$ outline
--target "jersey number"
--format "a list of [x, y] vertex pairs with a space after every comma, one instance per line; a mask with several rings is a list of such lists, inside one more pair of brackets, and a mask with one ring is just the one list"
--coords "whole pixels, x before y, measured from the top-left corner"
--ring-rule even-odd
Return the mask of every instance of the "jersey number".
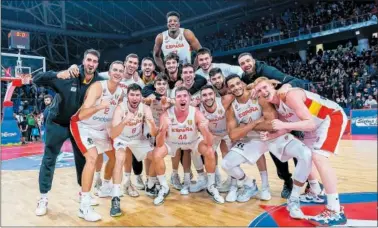
[[178, 139], [181, 140], [186, 140], [187, 139], [187, 135], [179, 135]]

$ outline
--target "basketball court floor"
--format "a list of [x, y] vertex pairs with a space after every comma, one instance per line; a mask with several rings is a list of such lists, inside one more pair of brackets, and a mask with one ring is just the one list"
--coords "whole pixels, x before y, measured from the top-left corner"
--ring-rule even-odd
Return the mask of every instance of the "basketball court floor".
[[[286, 201], [280, 197], [283, 182], [277, 178], [275, 167], [269, 155], [266, 156], [272, 196], [272, 200], [265, 202], [253, 199], [246, 203], [226, 203], [222, 205], [214, 203], [205, 191], [198, 193], [193, 193], [188, 196], [181, 196], [178, 191], [171, 188], [171, 194], [167, 197], [164, 205], [154, 206], [152, 200], [140, 191], [141, 196], [137, 198], [132, 198], [128, 196], [121, 198], [124, 215], [118, 218], [113, 218], [109, 216], [110, 204], [110, 198], [98, 199], [100, 205], [94, 209], [102, 215], [102, 222], [90, 223], [78, 218], [78, 193], [80, 189], [76, 183], [76, 176], [70, 144], [66, 143], [62, 149], [63, 153], [58, 159], [52, 190], [49, 194], [48, 214], [38, 218], [34, 213], [39, 194], [38, 187], [38, 172], [42, 157], [43, 149], [43, 143], [34, 143], [26, 146], [2, 147], [1, 190], [1, 226], [8, 226], [150, 226], [244, 226], [312, 226], [307, 221], [290, 219], [284, 205]], [[339, 155], [330, 158], [338, 176], [338, 186], [341, 202], [345, 208], [345, 212], [349, 220], [347, 226], [377, 226], [377, 136], [345, 136], [340, 145]], [[302, 204], [302, 208], [306, 215], [314, 215], [322, 211], [323, 205]], [[256, 166], [242, 165], [248, 175], [256, 178], [257, 183], [261, 183], [259, 174]], [[171, 162], [167, 156], [166, 160], [168, 181], [171, 173]], [[294, 164], [290, 160], [290, 171], [294, 171]], [[180, 171], [182, 177], [182, 170], [180, 166]]]

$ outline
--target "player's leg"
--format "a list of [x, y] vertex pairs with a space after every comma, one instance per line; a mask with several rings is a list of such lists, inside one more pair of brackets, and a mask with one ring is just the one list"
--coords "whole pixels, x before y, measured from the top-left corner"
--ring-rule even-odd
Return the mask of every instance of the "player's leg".
[[146, 173], [148, 169], [148, 177], [145, 190], [147, 196], [153, 197], [157, 197], [158, 193], [158, 188], [159, 182], [156, 175], [155, 165], [153, 161], [153, 150], [149, 152], [148, 151], [147, 157], [145, 160], [145, 165], [147, 165], [149, 166], [147, 170], [146, 168]]
[[122, 212], [120, 206], [121, 187], [122, 179], [122, 170], [125, 163], [126, 157], [126, 147], [125, 143], [117, 140], [116, 139], [114, 143], [115, 155], [115, 165], [113, 171], [113, 188], [111, 204], [110, 215], [113, 217], [122, 215]]
[[132, 166], [135, 176], [136, 180], [135, 185], [136, 188], [140, 190], [144, 190], [145, 187], [144, 184], [142, 177], [143, 167], [143, 161], [138, 161], [133, 154]]
[[166, 198], [170, 191], [169, 188], [165, 175], [165, 169], [166, 169], [164, 160], [165, 156], [169, 153], [169, 149], [172, 157], [173, 154], [173, 157], [177, 156], [175, 153], [177, 149], [178, 148], [174, 148], [170, 149], [168, 147], [166, 144], [160, 147], [156, 147], [153, 151], [153, 157], [154, 165], [157, 177], [159, 182], [161, 186], [161, 188], [159, 191], [158, 195], [154, 200], [154, 204], [156, 205], [160, 205], [164, 203], [164, 199]]
[[182, 158], [182, 163], [184, 171], [184, 182], [180, 191], [180, 194], [183, 195], [188, 195], [189, 193], [190, 185], [191, 181], [190, 181], [191, 163], [191, 151], [189, 150], [181, 150], [183, 159]]
[[176, 156], [171, 158], [172, 164], [172, 170], [171, 179], [171, 183], [175, 189], [180, 190], [182, 189], [182, 186], [180, 178], [178, 171], [178, 166], [179, 168], [180, 161], [183, 157], [182, 158], [183, 154], [181, 149], [178, 149], [176, 152]]
[[260, 198], [261, 200], [265, 200], [267, 201], [271, 199], [270, 186], [269, 188], [268, 175], [267, 170], [266, 159], [264, 154], [263, 153], [257, 161], [256, 164], [258, 168], [260, 175], [262, 183], [262, 188], [260, 194]]
[[204, 156], [205, 162], [205, 166], [208, 178], [207, 185], [207, 190], [208, 194], [212, 196], [213, 200], [217, 203], [224, 203], [224, 197], [220, 195], [218, 190], [215, 185], [215, 168], [216, 164], [215, 157], [215, 152], [211, 146], [209, 147], [203, 140], [201, 141], [200, 141], [197, 148], [198, 148], [198, 153], [199, 153]]
[[124, 185], [124, 193], [132, 197], [138, 197], [139, 195], [139, 193], [134, 185], [132, 184], [131, 179], [131, 173], [133, 157], [133, 154], [129, 146], [126, 150], [126, 157], [124, 165], [124, 176], [125, 180]]
[[[222, 159], [226, 156], [229, 151], [231, 147], [231, 142], [227, 136], [226, 139], [222, 139], [219, 147], [222, 155]], [[229, 175], [227, 175], [227, 179], [222, 183], [221, 184], [218, 188], [219, 192], [224, 193], [228, 192], [230, 190], [232, 177]]]
[[91, 147], [91, 148], [87, 150], [84, 154], [84, 156], [86, 161], [82, 174], [82, 189], [81, 193], [82, 199], [80, 205], [79, 213], [79, 217], [83, 218], [87, 221], [97, 221], [101, 219], [101, 217], [98, 213], [94, 212], [93, 208], [91, 206], [91, 199], [90, 192], [93, 181], [94, 171], [95, 173], [96, 167], [96, 161], [98, 156], [98, 152], [96, 147]]
[[99, 154], [97, 158], [95, 174], [94, 175], [94, 183], [95, 181], [94, 187], [96, 191], [99, 191], [102, 185], [101, 172], [103, 164], [103, 154]]
[[[104, 180], [98, 192], [98, 196], [101, 197], [108, 197], [112, 196], [112, 190], [113, 186], [111, 182], [111, 179], [112, 177], [115, 164], [115, 153], [114, 149], [113, 149], [105, 152], [108, 158], [108, 160], [105, 166], [104, 175]], [[102, 157], [99, 154], [98, 158]]]

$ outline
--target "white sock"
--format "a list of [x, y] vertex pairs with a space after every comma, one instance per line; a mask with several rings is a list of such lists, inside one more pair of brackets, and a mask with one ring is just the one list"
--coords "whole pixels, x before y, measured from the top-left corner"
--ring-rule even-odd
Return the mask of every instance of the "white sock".
[[205, 172], [200, 172], [202, 173], [198, 173], [198, 180], [201, 180], [199, 179], [204, 180], [206, 179], [206, 177]]
[[121, 187], [121, 185], [119, 184], [115, 184], [113, 185], [113, 189], [112, 196], [115, 197], [120, 197]]
[[184, 173], [184, 184], [190, 185], [190, 173]]
[[125, 182], [127, 185], [130, 181], [131, 173], [124, 172]]
[[262, 182], [262, 187], [265, 188], [263, 187], [268, 187], [269, 185], [268, 179], [268, 175], [267, 171], [261, 171], [260, 174]]
[[208, 173], [207, 175], [208, 177], [207, 188], [211, 188], [209, 187], [215, 184], [215, 173]]
[[41, 193], [41, 198], [46, 199], [48, 198], [48, 195], [47, 197], [48, 193]]
[[90, 197], [90, 193], [88, 192], [81, 192], [81, 201], [80, 206], [81, 208], [85, 208], [90, 206], [90, 202], [91, 198]]
[[158, 184], [159, 184], [158, 178], [156, 177], [149, 177], [152, 179], [153, 183]]
[[103, 184], [104, 187], [110, 187], [111, 185], [111, 181], [109, 180], [104, 179]]
[[154, 178], [150, 178], [149, 177], [148, 182], [147, 184], [148, 188], [152, 188], [153, 187], [155, 183], [153, 179]]
[[290, 198], [299, 198], [301, 189], [301, 187], [294, 184], [293, 183], [293, 187], [291, 193]]
[[217, 165], [215, 169], [215, 174], [216, 176], [220, 176], [221, 174], [219, 169]]
[[101, 171], [97, 172], [95, 172], [94, 179], [96, 180], [101, 179]]
[[161, 185], [162, 186], [168, 190], [169, 188], [167, 181], [165, 177], [165, 175], [157, 175], [157, 177]]
[[338, 193], [333, 193], [335, 194], [327, 194], [327, 208], [333, 211], [340, 212], [340, 204], [339, 197]]
[[320, 194], [321, 192], [320, 184], [319, 184], [318, 180], [314, 179], [315, 180], [309, 180], [310, 187], [313, 192], [317, 194]]
[[178, 170], [177, 169], [173, 169], [172, 173], [173, 175], [177, 175], [178, 174]]
[[231, 177], [231, 186], [237, 186], [237, 179]]

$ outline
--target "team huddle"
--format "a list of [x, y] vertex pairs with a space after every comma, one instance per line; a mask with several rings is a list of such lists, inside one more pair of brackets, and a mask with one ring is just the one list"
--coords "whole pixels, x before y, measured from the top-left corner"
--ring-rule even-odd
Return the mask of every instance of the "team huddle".
[[[156, 56], [160, 56], [162, 50], [164, 59], [146, 57], [141, 62], [143, 77], [136, 76], [139, 60], [137, 54], [129, 54], [124, 61], [114, 61], [110, 66], [108, 72], [102, 72], [109, 79], [96, 82], [90, 86], [86, 93], [83, 105], [71, 119], [70, 128], [76, 143], [86, 160], [82, 176], [82, 196], [78, 216], [88, 221], [98, 221], [102, 217], [91, 208], [95, 203], [90, 194], [96, 168], [103, 153], [107, 154], [108, 158], [101, 187], [96, 185], [96, 194], [100, 197], [111, 197], [110, 216], [122, 216], [121, 199], [125, 194], [134, 197], [139, 196], [130, 179], [133, 155], [138, 162], [143, 161], [147, 178], [144, 189], [154, 205], [160, 205], [169, 199], [170, 187], [165, 176], [166, 171], [165, 156], [170, 156], [172, 160], [172, 168], [171, 185], [183, 195], [206, 190], [210, 198], [216, 203], [222, 204], [226, 202], [246, 202], [253, 198], [266, 201], [271, 199], [265, 154], [270, 152], [277, 159], [283, 163], [296, 158], [296, 166], [292, 178], [293, 186], [287, 201], [287, 209], [291, 217], [297, 219], [307, 219], [318, 225], [337, 225], [346, 223], [346, 217], [338, 199], [336, 175], [331, 167], [328, 157], [336, 152], [338, 144], [346, 126], [347, 117], [339, 105], [318, 95], [264, 75], [248, 83], [241, 76], [254, 68], [252, 55], [248, 53], [241, 54], [238, 59], [241, 67], [212, 63], [210, 50], [201, 47], [191, 31], [176, 27], [177, 32], [175, 40], [169, 34], [171, 20], [179, 21], [179, 16], [174, 13], [167, 16], [169, 30], [157, 36], [154, 49]], [[327, 199], [325, 211], [316, 216], [307, 216], [301, 211], [300, 202], [324, 203]], [[99, 55], [93, 51], [84, 54], [83, 67], [92, 70], [97, 68]], [[261, 185], [243, 171], [241, 164], [256, 165], [261, 175]], [[200, 68], [191, 64], [190, 47], [197, 51], [196, 61]], [[191, 183], [192, 176], [191, 163], [192, 161], [198, 176], [195, 184]], [[77, 75], [78, 71], [77, 66], [71, 66], [68, 72], [68, 77]], [[182, 182], [177, 172], [181, 161], [185, 175]], [[219, 169], [224, 169], [228, 176], [223, 184]], [[308, 180], [310, 187], [306, 193], [301, 194], [302, 188]], [[319, 174], [324, 187], [325, 197], [316, 178]], [[303, 139], [293, 135], [292, 131], [303, 132]], [[155, 63], [162, 72], [155, 75]], [[284, 84], [277, 90], [279, 83]]]

